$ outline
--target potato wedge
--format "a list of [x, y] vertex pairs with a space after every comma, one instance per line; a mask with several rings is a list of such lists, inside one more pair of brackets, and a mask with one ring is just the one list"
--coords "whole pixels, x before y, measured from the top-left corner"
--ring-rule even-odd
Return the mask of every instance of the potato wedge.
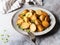
[[23, 24], [22, 22], [21, 28], [25, 29], [29, 28], [30, 24], [26, 22], [24, 22]]
[[35, 12], [35, 11], [31, 9], [29, 12], [31, 12], [33, 15]]
[[41, 24], [41, 21], [37, 19], [36, 19], [34, 23], [37, 25]]
[[36, 10], [36, 14], [41, 15], [41, 11], [42, 12], [39, 8], [39, 10]]
[[27, 9], [26, 9], [20, 13], [23, 15], [24, 15], [28, 12], [30, 11]]
[[41, 15], [48, 16], [48, 14], [46, 12], [42, 11], [41, 10]]
[[38, 18], [42, 21], [46, 18], [44, 17], [46, 16], [42, 15]]
[[44, 27], [41, 25], [37, 25], [38, 30], [36, 31], [40, 32], [43, 31]]
[[36, 22], [35, 21], [37, 18], [35, 14], [30, 17], [30, 18], [32, 22]]
[[44, 18], [46, 19], [44, 20], [49, 22], [50, 20], [49, 16], [47, 16]]
[[27, 22], [29, 21], [27, 17], [24, 16], [23, 19], [26, 23]]
[[36, 26], [33, 22], [30, 26], [30, 30], [31, 32], [35, 32], [36, 30]]
[[29, 17], [29, 19], [32, 15], [31, 11], [30, 13], [29, 11], [27, 14], [26, 12], [26, 17]]
[[16, 22], [16, 24], [20, 25], [24, 22], [23, 19], [18, 19]]
[[46, 29], [49, 25], [49, 22], [47, 21], [43, 21], [42, 24]]

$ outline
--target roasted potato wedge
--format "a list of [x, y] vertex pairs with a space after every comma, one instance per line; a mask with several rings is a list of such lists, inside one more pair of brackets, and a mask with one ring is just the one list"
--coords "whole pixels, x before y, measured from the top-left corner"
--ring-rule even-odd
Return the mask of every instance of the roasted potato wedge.
[[38, 30], [36, 31], [40, 32], [43, 31], [44, 27], [41, 25], [37, 25]]
[[28, 12], [30, 11], [27, 9], [26, 9], [20, 13], [23, 15], [24, 15]]
[[24, 22], [23, 24], [22, 22], [21, 28], [25, 29], [29, 28], [30, 24], [26, 22]]
[[36, 30], [36, 25], [32, 23], [30, 26], [30, 30], [31, 32], [35, 32]]
[[32, 14], [33, 13], [29, 12], [26, 14], [27, 15], [25, 16], [30, 18], [32, 15]]
[[36, 10], [36, 14], [41, 15], [41, 11], [42, 12], [39, 8], [39, 10]]
[[45, 19], [46, 20], [44, 15], [42, 15], [38, 18], [42, 21]]
[[42, 21], [42, 25], [46, 28], [49, 26], [49, 22], [47, 21]]
[[46, 19], [44, 20], [49, 22], [50, 20], [49, 16], [47, 16], [44, 18]]
[[41, 24], [41, 21], [37, 19], [36, 19], [34, 23], [37, 25]]
[[23, 19], [22, 20], [21, 18], [17, 20], [16, 23], [16, 24], [20, 25], [24, 22]]

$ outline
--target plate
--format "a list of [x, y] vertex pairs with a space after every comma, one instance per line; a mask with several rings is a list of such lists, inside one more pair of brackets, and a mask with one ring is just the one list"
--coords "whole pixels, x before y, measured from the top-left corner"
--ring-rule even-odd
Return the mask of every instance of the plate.
[[50, 24], [51, 24], [48, 28], [41, 32], [34, 32], [34, 34], [35, 36], [42, 35], [47, 33], [53, 29], [56, 23], [56, 20], [53, 14], [49, 11], [45, 9], [37, 7], [31, 7], [29, 8], [24, 8], [20, 9], [17, 13], [14, 14], [12, 18], [11, 23], [14, 29], [20, 33], [25, 34], [23, 35], [28, 35], [28, 33], [18, 28], [16, 24], [16, 21], [20, 12], [21, 12], [25, 9], [31, 9], [35, 10], [39, 9], [46, 12], [49, 16], [51, 21]]

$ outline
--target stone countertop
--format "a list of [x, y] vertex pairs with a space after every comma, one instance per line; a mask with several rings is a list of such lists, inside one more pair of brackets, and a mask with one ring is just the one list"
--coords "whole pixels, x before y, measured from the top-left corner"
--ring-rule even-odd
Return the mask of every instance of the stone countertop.
[[[44, 0], [44, 6], [41, 6], [41, 8], [44, 8], [52, 12], [56, 18], [56, 24], [53, 30], [49, 32], [49, 33], [42, 36], [40, 36], [36, 37], [39, 45], [60, 45], [60, 0]], [[0, 45], [33, 45], [29, 40], [29, 38], [25, 36], [24, 36], [13, 29], [11, 23], [11, 19], [13, 15], [15, 12], [12, 13], [3, 15], [0, 15], [0, 34], [2, 34], [2, 33], [11, 35], [10, 36], [9, 41], [7, 43], [3, 43], [2, 39], [1, 41], [0, 39]], [[3, 30], [8, 30], [4, 33]], [[26, 4], [25, 7], [22, 8], [28, 7]]]

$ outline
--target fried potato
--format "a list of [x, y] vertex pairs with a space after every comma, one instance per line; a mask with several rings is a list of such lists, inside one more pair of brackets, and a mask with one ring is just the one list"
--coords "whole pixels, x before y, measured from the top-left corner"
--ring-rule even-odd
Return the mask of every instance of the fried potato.
[[41, 10], [41, 15], [48, 16], [48, 14], [46, 12], [42, 11]]
[[31, 32], [35, 32], [36, 30], [36, 25], [32, 23], [30, 26], [30, 30]]
[[31, 11], [30, 13], [29, 11], [27, 14], [26, 12], [26, 17], [29, 17], [29, 19], [32, 15]]
[[36, 10], [36, 13], [39, 15], [44, 15], [46, 16], [49, 15], [45, 12], [41, 10]]
[[25, 10], [20, 13], [24, 15], [28, 12], [29, 12], [28, 8], [27, 10], [26, 8]]
[[40, 22], [37, 18], [34, 23], [37, 25], [41, 24], [41, 20]]
[[37, 25], [38, 30], [36, 31], [40, 32], [43, 31], [44, 27], [41, 25]]
[[46, 28], [49, 26], [49, 22], [47, 21], [42, 21], [42, 25]]
[[50, 21], [49, 16], [47, 16], [44, 18], [46, 19], [44, 20], [49, 22]]
[[38, 18], [42, 21], [46, 18], [44, 17], [46, 16], [42, 15]]
[[21, 28], [25, 29], [29, 28], [30, 24], [26, 22], [24, 22], [23, 24], [22, 22]]
[[20, 25], [24, 22], [23, 19], [18, 19], [16, 22], [16, 24]]
[[29, 12], [31, 12], [33, 15], [35, 12], [35, 11], [31, 9]]
[[24, 16], [23, 19], [26, 23], [27, 22], [29, 21], [27, 17]]
[[35, 14], [30, 17], [30, 18], [33, 23], [37, 18]]
[[41, 12], [41, 10], [36, 10], [36, 14], [41, 15], [42, 10]]

